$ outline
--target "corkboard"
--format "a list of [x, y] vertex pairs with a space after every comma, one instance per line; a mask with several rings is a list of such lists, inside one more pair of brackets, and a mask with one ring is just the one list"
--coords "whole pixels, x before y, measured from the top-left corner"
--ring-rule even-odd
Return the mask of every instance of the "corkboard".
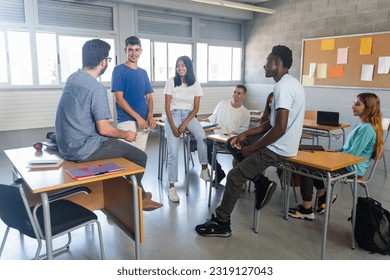
[[[390, 88], [390, 74], [378, 74], [378, 57], [390, 57], [390, 32], [378, 33], [344, 36], [309, 39], [303, 40], [301, 72], [301, 82], [303, 85], [324, 86], [347, 87], [380, 88]], [[374, 65], [372, 81], [365, 81], [361, 80], [362, 64]], [[372, 38], [370, 54], [361, 55], [361, 40], [371, 40], [368, 38]], [[347, 64], [337, 64], [338, 56], [338, 52], [340, 48], [347, 48]], [[326, 78], [318, 78], [319, 66], [327, 64], [327, 70], [322, 72], [326, 74]], [[309, 78], [310, 63], [316, 63], [316, 69], [313, 76]], [[327, 43], [331, 42], [327, 51]], [[333, 50], [331, 46], [333, 41], [334, 45]]]

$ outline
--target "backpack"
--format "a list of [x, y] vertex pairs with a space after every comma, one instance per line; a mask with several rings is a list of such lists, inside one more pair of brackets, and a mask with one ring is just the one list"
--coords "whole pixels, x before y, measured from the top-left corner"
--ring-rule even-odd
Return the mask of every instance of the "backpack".
[[390, 215], [389, 211], [383, 208], [379, 202], [369, 197], [358, 197], [358, 201], [356, 207], [356, 220], [354, 232], [356, 243], [363, 249], [373, 252], [380, 253], [386, 255], [390, 255]]

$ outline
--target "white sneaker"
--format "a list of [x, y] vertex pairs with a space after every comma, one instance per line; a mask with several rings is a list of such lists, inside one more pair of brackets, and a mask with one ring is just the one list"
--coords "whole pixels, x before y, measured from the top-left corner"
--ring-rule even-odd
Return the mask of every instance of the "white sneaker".
[[200, 178], [206, 181], [210, 181], [211, 179], [210, 173], [208, 169], [208, 168], [204, 169], [203, 169], [200, 174]]
[[180, 200], [179, 196], [178, 196], [175, 188], [173, 187], [168, 189], [168, 197], [171, 202], [175, 202], [176, 203], [180, 201]]

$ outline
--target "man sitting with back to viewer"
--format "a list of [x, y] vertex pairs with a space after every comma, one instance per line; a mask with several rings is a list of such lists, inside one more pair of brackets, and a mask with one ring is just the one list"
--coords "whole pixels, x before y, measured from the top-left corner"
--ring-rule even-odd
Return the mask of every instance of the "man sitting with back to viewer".
[[[231, 100], [224, 100], [219, 102], [215, 108], [212, 115], [205, 119], [197, 119], [200, 121], [208, 122], [217, 123], [221, 129], [214, 132], [222, 134], [229, 135], [242, 132], [249, 128], [250, 116], [250, 112], [244, 107], [243, 102], [246, 96], [247, 90], [244, 85], [237, 85], [234, 90], [232, 96]], [[216, 175], [218, 185], [226, 176], [226, 175], [218, 161], [216, 161]], [[214, 140], [207, 139], [208, 155], [208, 160], [209, 164], [212, 164], [212, 156]], [[216, 143], [221, 148], [225, 148], [222, 143]], [[211, 183], [216, 187], [216, 182]]]
[[[97, 39], [87, 41], [83, 46], [82, 51], [82, 68], [68, 77], [58, 105], [55, 124], [56, 132], [56, 139], [61, 156], [66, 160], [81, 162], [99, 160], [120, 157], [122, 157], [139, 165], [145, 168], [147, 160], [147, 155], [141, 150], [131, 145], [129, 145], [119, 140], [134, 141], [137, 136], [135, 132], [121, 130], [111, 125], [109, 120], [112, 118], [109, 106], [107, 91], [104, 85], [97, 81], [97, 78], [104, 73], [111, 58], [108, 57], [111, 46], [104, 41]], [[143, 173], [136, 175], [140, 188], [142, 186], [142, 195], [143, 211], [149, 211], [154, 210], [163, 206], [162, 204], [151, 200], [152, 196], [151, 192], [146, 193], [141, 184]]]
[[[285, 157], [295, 156], [297, 154], [304, 121], [305, 101], [304, 89], [298, 80], [287, 73], [292, 64], [292, 52], [288, 47], [278, 45], [273, 47], [264, 66], [266, 77], [271, 77], [277, 82], [274, 86], [274, 100], [272, 104], [270, 120], [265, 122], [257, 127], [247, 130], [231, 140], [230, 143], [243, 154], [243, 160], [239, 163], [228, 173], [226, 186], [221, 203], [215, 210], [216, 215], [212, 214], [211, 219], [206, 222], [195, 227], [196, 232], [200, 235], [209, 237], [213, 236], [222, 237], [227, 237], [231, 235], [230, 221], [232, 212], [241, 192], [242, 185], [248, 180], [252, 180], [255, 184], [256, 209], [260, 209], [268, 203], [276, 187], [276, 183], [262, 175], [269, 166], [273, 166]], [[244, 146], [244, 141], [248, 137], [254, 140]], [[265, 132], [264, 136], [255, 138]]]

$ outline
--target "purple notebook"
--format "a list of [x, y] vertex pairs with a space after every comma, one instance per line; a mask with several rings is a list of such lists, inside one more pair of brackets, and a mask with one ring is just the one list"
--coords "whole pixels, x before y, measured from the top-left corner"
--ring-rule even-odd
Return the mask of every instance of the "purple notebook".
[[125, 170], [125, 168], [119, 166], [115, 163], [113, 162], [109, 162], [111, 163], [101, 164], [96, 166], [88, 167], [84, 167], [66, 170], [66, 171], [73, 179], [80, 180], [109, 174], [110, 173], [114, 173], [121, 172]]

